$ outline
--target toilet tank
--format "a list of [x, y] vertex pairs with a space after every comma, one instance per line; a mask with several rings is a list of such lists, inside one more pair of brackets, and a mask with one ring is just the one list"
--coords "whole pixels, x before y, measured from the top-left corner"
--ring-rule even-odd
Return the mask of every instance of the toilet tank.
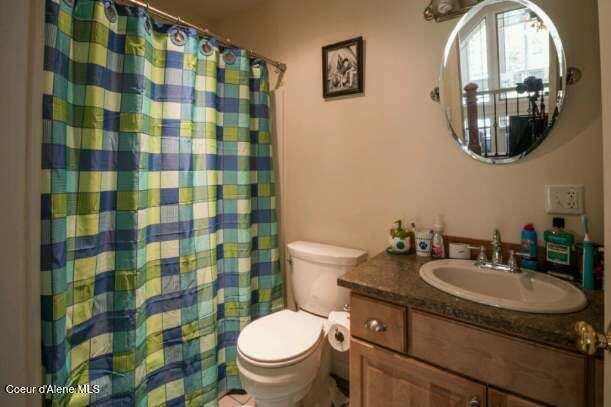
[[365, 260], [368, 254], [361, 250], [303, 241], [296, 241], [287, 245], [292, 267], [290, 271], [293, 291], [298, 308], [317, 315], [327, 317], [330, 311], [341, 310], [344, 305], [349, 303], [349, 290], [337, 285], [337, 278]]

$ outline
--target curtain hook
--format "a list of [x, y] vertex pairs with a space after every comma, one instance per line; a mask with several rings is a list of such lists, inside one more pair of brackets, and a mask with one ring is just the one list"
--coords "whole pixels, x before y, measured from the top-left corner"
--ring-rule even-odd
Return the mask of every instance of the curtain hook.
[[147, 2], [145, 4], [145, 10], [148, 14], [150, 10], [150, 4], [151, 3]]
[[176, 20], [176, 24], [178, 25], [182, 25], [182, 21], [183, 22], [181, 18], [182, 17], [177, 17]]

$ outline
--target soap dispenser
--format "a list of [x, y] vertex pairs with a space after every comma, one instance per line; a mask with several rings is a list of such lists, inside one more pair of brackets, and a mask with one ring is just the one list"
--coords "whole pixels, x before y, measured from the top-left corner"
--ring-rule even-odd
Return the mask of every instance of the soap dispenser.
[[445, 247], [443, 235], [444, 227], [441, 215], [438, 215], [436, 219], [435, 225], [433, 227], [433, 234], [431, 246], [431, 253], [433, 258], [445, 258]]
[[387, 252], [395, 254], [404, 254], [408, 253], [411, 247], [410, 242], [410, 238], [409, 234], [402, 226], [402, 221], [400, 220], [395, 221], [396, 227], [390, 230], [389, 245]]

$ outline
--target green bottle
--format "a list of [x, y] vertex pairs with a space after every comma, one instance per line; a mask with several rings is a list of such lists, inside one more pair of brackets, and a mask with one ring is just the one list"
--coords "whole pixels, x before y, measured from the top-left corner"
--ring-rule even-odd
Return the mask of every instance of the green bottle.
[[547, 271], [556, 274], [561, 274], [574, 279], [576, 273], [573, 254], [575, 239], [573, 234], [564, 230], [565, 224], [564, 218], [558, 217], [553, 217], [553, 229], [544, 232], [544, 239], [546, 243], [546, 257]]

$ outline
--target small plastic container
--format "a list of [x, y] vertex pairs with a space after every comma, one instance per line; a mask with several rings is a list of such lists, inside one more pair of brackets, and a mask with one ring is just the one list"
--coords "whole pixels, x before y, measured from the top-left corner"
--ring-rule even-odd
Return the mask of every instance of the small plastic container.
[[428, 229], [420, 229], [415, 232], [416, 250], [416, 255], [423, 257], [431, 257], [431, 251], [432, 231]]

